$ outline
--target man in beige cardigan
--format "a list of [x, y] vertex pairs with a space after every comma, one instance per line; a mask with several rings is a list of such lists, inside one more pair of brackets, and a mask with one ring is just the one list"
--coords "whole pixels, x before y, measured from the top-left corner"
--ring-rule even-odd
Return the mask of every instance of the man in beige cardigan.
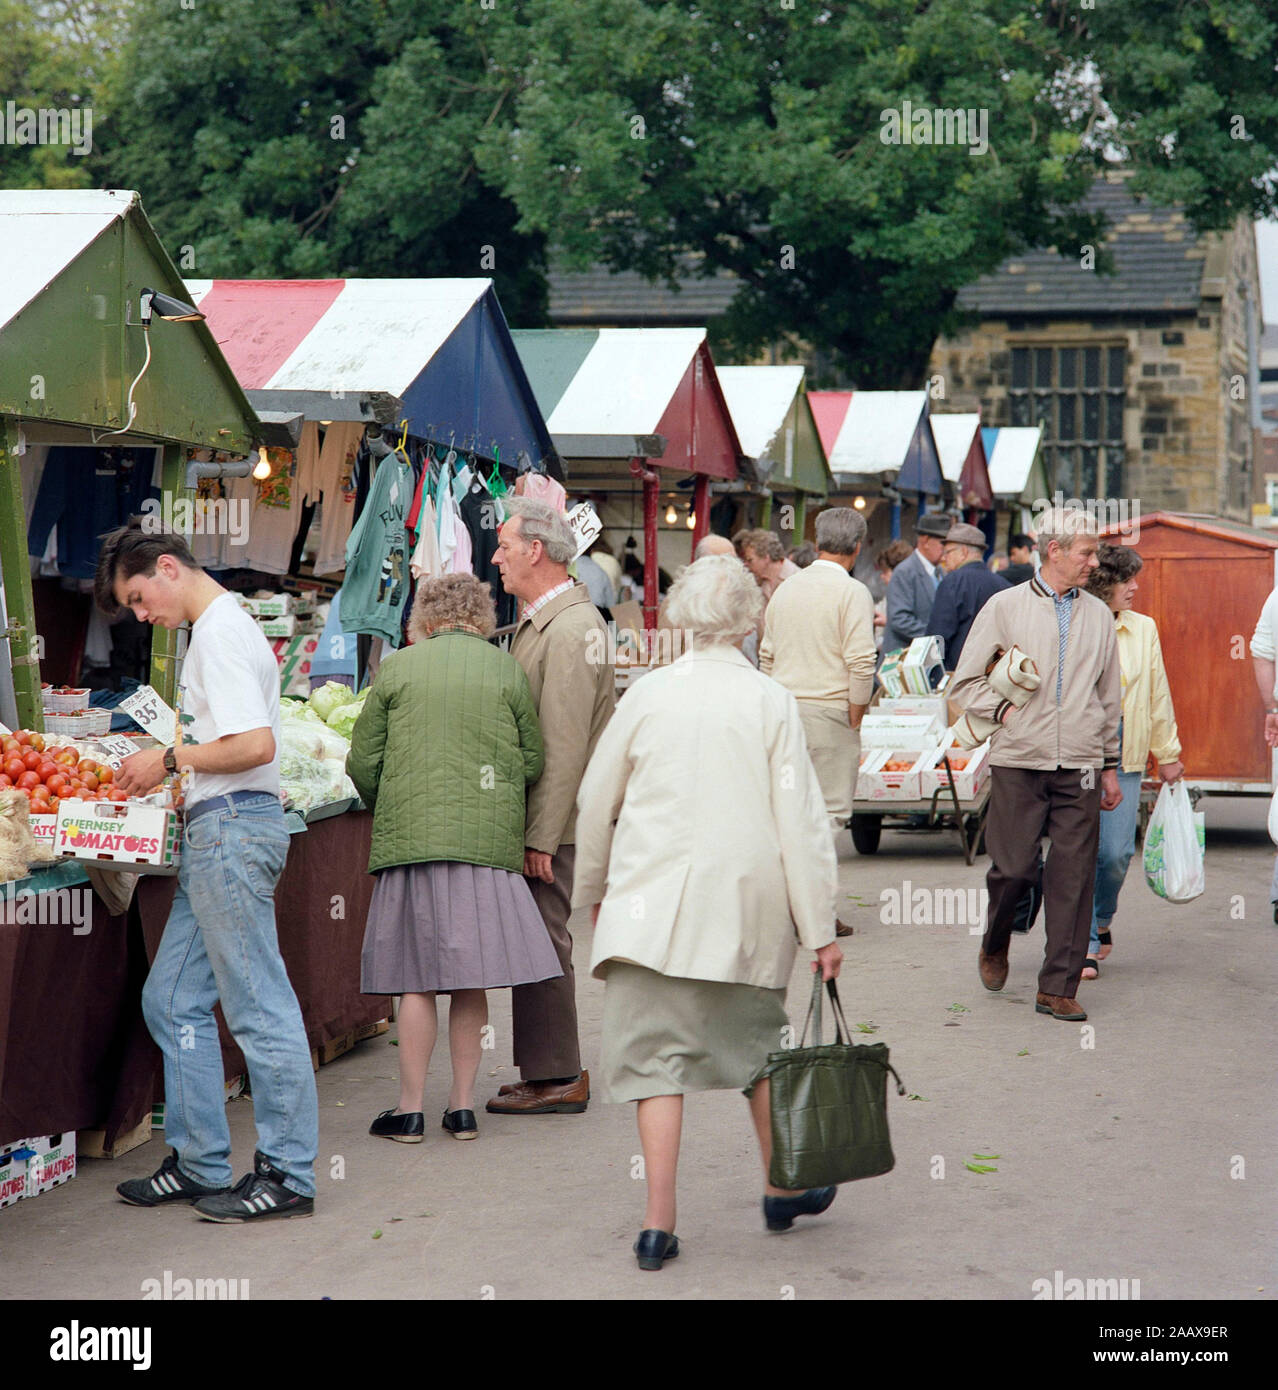
[[[969, 717], [992, 724], [991, 789], [985, 840], [990, 854], [988, 922], [978, 960], [980, 980], [991, 992], [1003, 989], [1009, 971], [1008, 948], [1018, 905], [1037, 878], [1040, 841], [1045, 834], [1052, 843], [1043, 874], [1046, 951], [1038, 979], [1037, 1011], [1068, 1022], [1087, 1019], [1076, 998], [1090, 936], [1101, 810], [1114, 810], [1123, 799], [1119, 784], [1120, 663], [1113, 616], [1106, 604], [1082, 588], [1097, 564], [1098, 530], [1095, 520], [1078, 508], [1050, 508], [1037, 519], [1042, 568], [1032, 580], [991, 596], [978, 614], [967, 637], [949, 694]], [[1031, 697], [1016, 707], [992, 669], [994, 655], [1015, 645], [1032, 661], [1040, 680]]]
[[488, 1112], [506, 1114], [581, 1113], [589, 1101], [589, 1077], [581, 1068], [570, 933], [567, 929], [574, 872], [577, 792], [587, 763], [615, 705], [615, 668], [606, 660], [607, 630], [584, 585], [573, 583], [566, 570], [577, 548], [567, 521], [548, 502], [516, 498], [504, 504], [508, 513], [494, 557], [505, 589], [521, 601], [520, 619], [510, 650], [527, 675], [545, 744], [545, 771], [529, 792], [525, 833], [525, 873], [560, 959], [563, 977], [512, 988], [513, 1058], [523, 1078], [517, 1086], [504, 1086], [487, 1104]]
[[[759, 655], [760, 670], [790, 690], [796, 698], [810, 756], [820, 782], [833, 835], [843, 828], [851, 816], [860, 756], [859, 726], [872, 694], [877, 652], [874, 635], [874, 603], [867, 587], [850, 574], [867, 529], [863, 517], [853, 508], [831, 508], [818, 515], [816, 523], [817, 560], [779, 585], [768, 604]], [[839, 935], [852, 935], [851, 926], [838, 922]]]

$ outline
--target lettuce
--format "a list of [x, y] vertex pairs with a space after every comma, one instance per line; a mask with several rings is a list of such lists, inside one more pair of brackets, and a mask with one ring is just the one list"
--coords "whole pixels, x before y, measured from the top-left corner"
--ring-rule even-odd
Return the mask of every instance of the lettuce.
[[341, 683], [330, 680], [310, 694], [308, 705], [321, 720], [327, 721], [332, 713], [339, 708], [356, 701], [355, 692]]
[[364, 697], [362, 696], [356, 701], [340, 706], [326, 720], [328, 728], [349, 741], [352, 737], [354, 725], [364, 707]]

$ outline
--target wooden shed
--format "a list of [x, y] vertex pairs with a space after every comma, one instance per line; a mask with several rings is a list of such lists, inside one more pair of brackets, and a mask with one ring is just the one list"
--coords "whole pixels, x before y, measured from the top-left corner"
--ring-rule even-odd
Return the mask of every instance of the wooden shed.
[[1278, 577], [1278, 538], [1219, 518], [1159, 511], [1102, 530], [1102, 538], [1134, 548], [1143, 560], [1134, 607], [1157, 622], [1182, 743], [1187, 781], [1204, 791], [1267, 793], [1272, 785], [1272, 756], [1263, 739], [1263, 714], [1248, 647], [1258, 616]]

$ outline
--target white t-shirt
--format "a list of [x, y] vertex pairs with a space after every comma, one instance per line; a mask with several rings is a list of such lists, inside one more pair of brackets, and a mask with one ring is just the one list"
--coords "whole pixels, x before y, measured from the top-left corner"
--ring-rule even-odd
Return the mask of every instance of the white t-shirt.
[[[1275, 660], [1278, 655], [1278, 587], [1266, 599], [1261, 611], [1250, 645], [1251, 656], [1265, 660]], [[1278, 701], [1278, 680], [1276, 680], [1275, 690], [1270, 697]]]
[[238, 733], [269, 726], [276, 742], [273, 761], [246, 771], [221, 774], [193, 773], [187, 796], [187, 805], [235, 791], [261, 791], [280, 796], [280, 675], [277, 660], [253, 618], [244, 611], [233, 594], [225, 592], [208, 605], [192, 627], [181, 679], [180, 704], [184, 732], [201, 744]]

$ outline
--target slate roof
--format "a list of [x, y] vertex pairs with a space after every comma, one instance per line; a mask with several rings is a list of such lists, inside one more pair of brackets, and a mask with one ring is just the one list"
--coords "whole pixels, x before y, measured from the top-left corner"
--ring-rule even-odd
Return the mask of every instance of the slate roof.
[[557, 326], [703, 326], [724, 312], [740, 284], [729, 272], [718, 272], [706, 279], [693, 274], [693, 261], [687, 261], [687, 274], [680, 279], [681, 290], [676, 292], [661, 283], [651, 284], [636, 272], [614, 273], [599, 266], [583, 273], [552, 269], [548, 276], [550, 322]]
[[986, 317], [1050, 313], [1068, 316], [1141, 312], [1195, 311], [1199, 306], [1207, 245], [1178, 210], [1137, 201], [1128, 190], [1125, 178], [1099, 179], [1081, 203], [1087, 210], [1103, 209], [1110, 224], [1105, 243], [1113, 253], [1116, 274], [1102, 275], [1081, 271], [1077, 251], [1064, 256], [1049, 250], [1035, 250], [1008, 259], [995, 271], [961, 290], [958, 305]]

